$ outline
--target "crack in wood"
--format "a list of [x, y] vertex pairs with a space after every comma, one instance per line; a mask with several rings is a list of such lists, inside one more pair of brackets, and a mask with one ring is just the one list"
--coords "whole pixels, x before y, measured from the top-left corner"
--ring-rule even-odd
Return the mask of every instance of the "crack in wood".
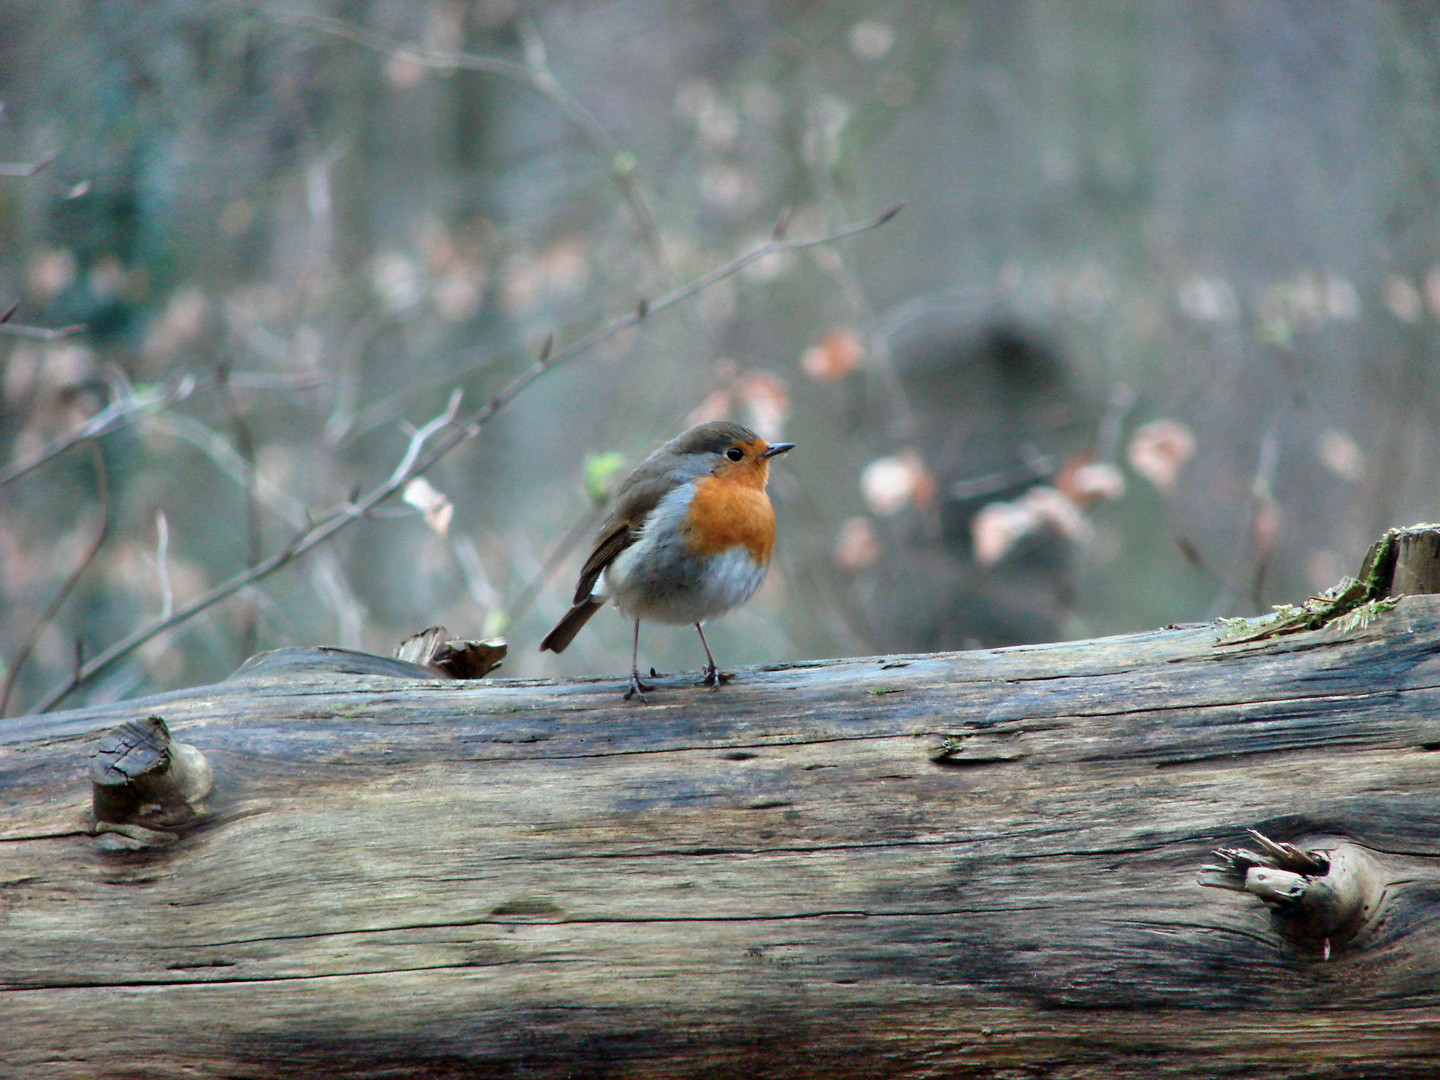
[[[920, 920], [945, 919], [988, 914], [1005, 914], [1054, 910], [1059, 900], [1040, 903], [987, 904], [939, 909], [898, 911], [848, 909], [752, 914], [724, 914], [696, 916], [572, 916], [556, 919], [500, 919], [486, 918], [406, 923], [389, 926], [349, 928], [290, 935], [284, 934], [157, 946], [157, 950], [229, 949], [291, 941], [312, 941], [356, 937], [382, 937], [411, 932], [434, 931], [459, 931], [490, 926], [512, 929], [572, 927], [709, 925], [732, 926], [771, 923], [799, 923], [844, 920]], [[197, 970], [216, 965], [195, 963], [185, 968]]]

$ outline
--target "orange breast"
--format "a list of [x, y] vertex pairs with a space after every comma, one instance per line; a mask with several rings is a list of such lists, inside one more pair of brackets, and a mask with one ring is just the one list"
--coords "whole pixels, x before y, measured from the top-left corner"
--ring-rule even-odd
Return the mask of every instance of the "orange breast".
[[734, 546], [744, 546], [758, 565], [768, 564], [773, 547], [775, 530], [774, 510], [763, 486], [739, 483], [722, 476], [707, 476], [695, 482], [695, 493], [691, 501], [687, 517], [689, 547], [698, 555], [710, 555]]

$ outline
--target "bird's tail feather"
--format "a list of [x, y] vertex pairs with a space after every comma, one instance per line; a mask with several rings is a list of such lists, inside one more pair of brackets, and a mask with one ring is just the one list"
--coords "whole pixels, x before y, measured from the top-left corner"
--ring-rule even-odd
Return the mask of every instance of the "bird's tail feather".
[[604, 604], [603, 600], [588, 598], [572, 607], [568, 612], [543, 640], [540, 646], [541, 651], [563, 652], [579, 631]]

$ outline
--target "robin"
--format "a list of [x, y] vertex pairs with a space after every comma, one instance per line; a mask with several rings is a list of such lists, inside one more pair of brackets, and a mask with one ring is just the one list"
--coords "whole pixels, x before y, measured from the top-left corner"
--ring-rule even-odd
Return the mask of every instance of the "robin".
[[694, 426], [654, 451], [623, 482], [581, 573], [571, 609], [542, 641], [540, 649], [561, 653], [590, 618], [612, 597], [619, 610], [634, 621], [631, 676], [626, 700], [652, 689], [640, 680], [638, 669], [639, 626], [642, 619], [696, 627], [708, 660], [702, 685], [715, 686], [729, 677], [720, 675], [700, 624], [748, 600], [760, 586], [768, 568], [775, 536], [775, 515], [766, 490], [770, 460], [794, 448], [792, 443], [769, 444], [745, 426], [718, 420]]

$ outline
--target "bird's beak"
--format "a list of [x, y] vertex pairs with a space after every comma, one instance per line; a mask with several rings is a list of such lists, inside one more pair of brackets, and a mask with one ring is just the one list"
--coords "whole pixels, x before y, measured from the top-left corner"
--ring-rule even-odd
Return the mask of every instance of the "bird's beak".
[[761, 460], [767, 459], [787, 452], [795, 447], [795, 444], [789, 443], [781, 443], [771, 445], [759, 456]]

